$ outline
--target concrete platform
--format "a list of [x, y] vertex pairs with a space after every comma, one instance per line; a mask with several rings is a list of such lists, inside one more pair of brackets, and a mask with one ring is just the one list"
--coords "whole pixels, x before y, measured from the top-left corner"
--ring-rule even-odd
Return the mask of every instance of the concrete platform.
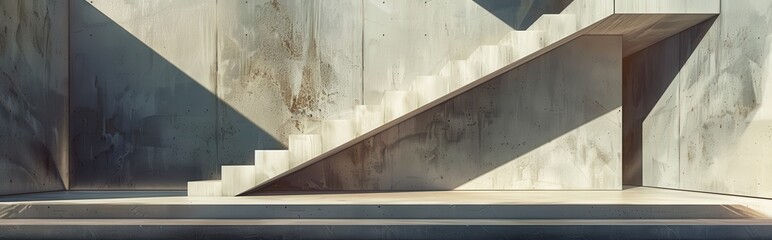
[[293, 194], [235, 197], [186, 197], [184, 192], [56, 192], [0, 197], [0, 239], [43, 238], [53, 236], [61, 238], [164, 238], [251, 237], [302, 239], [497, 239], [509, 237], [539, 239], [568, 238], [572, 237], [637, 239], [648, 238], [703, 238], [726, 239], [752, 237], [772, 237], [772, 200], [639, 187], [616, 191], [487, 191]]

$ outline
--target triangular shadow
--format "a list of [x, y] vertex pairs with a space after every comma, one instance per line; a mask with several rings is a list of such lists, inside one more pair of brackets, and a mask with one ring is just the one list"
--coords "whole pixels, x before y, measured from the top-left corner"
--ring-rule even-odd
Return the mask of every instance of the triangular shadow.
[[543, 0], [474, 0], [474, 2], [515, 30], [526, 30], [540, 17], [545, 14], [558, 14], [574, 1], [572, 0], [551, 0], [547, 1]]
[[117, 190], [156, 189], [184, 189], [188, 180], [220, 179], [220, 165], [235, 164], [253, 165], [253, 154], [255, 149], [284, 149], [283, 144], [218, 97], [216, 91], [216, 56], [200, 61], [209, 61], [211, 76], [207, 79], [194, 79], [86, 1], [71, 1], [70, 26], [71, 69], [70, 74], [71, 185], [74, 190], [105, 189]]

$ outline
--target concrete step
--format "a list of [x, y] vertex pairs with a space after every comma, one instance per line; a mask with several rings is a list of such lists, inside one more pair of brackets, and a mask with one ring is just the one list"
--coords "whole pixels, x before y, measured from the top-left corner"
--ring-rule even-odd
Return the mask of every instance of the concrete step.
[[476, 77], [478, 74], [473, 66], [468, 61], [464, 60], [452, 60], [446, 64], [440, 72], [439, 75], [448, 77], [448, 81], [449, 91], [453, 91], [477, 79]]
[[187, 196], [192, 197], [218, 197], [222, 196], [222, 185], [220, 180], [203, 180], [201, 181], [189, 181], [187, 184]]
[[543, 31], [512, 31], [502, 38], [498, 44], [501, 46], [508, 46], [512, 51], [512, 57], [511, 62], [516, 61], [546, 46], [545, 44], [544, 33]]
[[366, 133], [384, 124], [384, 111], [382, 105], [358, 105], [354, 107], [355, 116], [354, 123], [357, 130], [357, 135], [361, 135]]
[[444, 76], [417, 76], [412, 85], [411, 86], [411, 90], [417, 94], [418, 102], [418, 106], [422, 106], [427, 104], [443, 96], [449, 92], [448, 83], [448, 77]]
[[345, 143], [353, 139], [357, 136], [354, 120], [322, 120], [322, 140], [323, 151], [328, 151]]
[[470, 56], [468, 60], [477, 74], [474, 79], [477, 79], [489, 74], [507, 65], [512, 62], [512, 50], [509, 46], [489, 45], [484, 45], [477, 48]]
[[256, 170], [254, 165], [230, 165], [226, 166], [222, 166], [221, 168], [222, 196], [234, 196], [251, 188], [256, 185]]
[[259, 184], [269, 179], [289, 170], [290, 166], [290, 150], [255, 150], [255, 183]]
[[297, 166], [321, 154], [322, 152], [322, 139], [321, 135], [317, 134], [290, 134], [289, 137], [290, 165], [289, 167], [292, 168]]
[[549, 45], [578, 31], [577, 15], [569, 14], [544, 14], [531, 25], [528, 30], [544, 31], [545, 45]]
[[382, 105], [384, 108], [384, 121], [388, 122], [397, 118], [417, 108], [418, 106], [418, 101], [416, 93], [412, 91], [394, 90], [386, 91], [385, 90], [382, 101]]

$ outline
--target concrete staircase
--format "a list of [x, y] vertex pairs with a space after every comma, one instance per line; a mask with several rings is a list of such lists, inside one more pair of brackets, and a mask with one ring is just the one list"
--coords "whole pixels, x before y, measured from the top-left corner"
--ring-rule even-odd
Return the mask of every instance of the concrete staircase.
[[[465, 59], [451, 60], [434, 75], [416, 77], [409, 88], [385, 91], [380, 105], [364, 105], [354, 106], [354, 115], [347, 119], [331, 119], [323, 120], [320, 128], [305, 134], [293, 134], [289, 136], [289, 150], [259, 150], [255, 152], [255, 165], [222, 166], [222, 180], [192, 181], [188, 183], [188, 196], [236, 196], [306, 167], [310, 164], [340, 151], [412, 116], [474, 87], [500, 74], [569, 42], [581, 35], [619, 35], [630, 49], [651, 44], [710, 17], [712, 13], [702, 14], [680, 15], [670, 12], [662, 13], [643, 8], [640, 14], [623, 13], [615, 16], [616, 9], [625, 5], [610, 1], [576, 0], [560, 14], [544, 14], [525, 31], [512, 31], [504, 36], [496, 45], [481, 45]], [[647, 31], [651, 38], [636, 38]], [[667, 26], [658, 32], [648, 30]]]
[[511, 31], [495, 45], [483, 45], [474, 50], [467, 59], [449, 61], [436, 75], [416, 77], [410, 88], [406, 89], [385, 91], [380, 105], [359, 105], [354, 107], [352, 119], [339, 119], [323, 120], [321, 130], [314, 134], [290, 134], [289, 139], [289, 150], [255, 150], [255, 165], [222, 166], [221, 180], [192, 181], [188, 183], [188, 196], [235, 196], [249, 189], [297, 166], [327, 151], [331, 150], [388, 122], [396, 119], [443, 96], [499, 69], [573, 33], [578, 30], [576, 16], [572, 14], [544, 14], [531, 27], [524, 31]]

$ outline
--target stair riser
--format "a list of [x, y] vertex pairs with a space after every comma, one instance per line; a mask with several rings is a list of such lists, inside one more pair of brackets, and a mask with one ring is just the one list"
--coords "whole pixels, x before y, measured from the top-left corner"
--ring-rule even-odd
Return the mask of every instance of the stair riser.
[[349, 141], [353, 139], [357, 136], [355, 126], [354, 120], [327, 120], [323, 121], [322, 134], [323, 151], [328, 151]]
[[531, 54], [537, 51], [545, 46], [544, 34], [540, 31], [513, 31], [504, 38], [499, 43], [500, 46], [505, 46], [510, 48], [512, 52], [512, 58], [509, 62], [513, 62]]
[[255, 166], [223, 166], [221, 171], [222, 183], [222, 196], [235, 196], [240, 193], [247, 190], [252, 187], [256, 185]]
[[290, 162], [290, 168], [297, 166], [321, 154], [323, 149], [322, 144], [322, 139], [320, 135], [314, 134], [299, 134], [295, 135], [290, 135], [289, 138]]
[[192, 181], [187, 183], [187, 195], [190, 197], [217, 197], [222, 196], [222, 185], [220, 181]]
[[290, 152], [286, 150], [259, 150], [255, 152], [255, 180], [258, 184], [289, 170], [290, 162]]
[[449, 92], [448, 85], [448, 78], [443, 76], [418, 76], [414, 82], [411, 88], [412, 91], [416, 92], [418, 100], [418, 105], [421, 106], [425, 105], [441, 97]]
[[418, 106], [418, 100], [417, 96], [414, 92], [408, 91], [385, 91], [382, 103], [384, 107], [384, 119], [386, 123], [397, 118], [417, 108]]
[[474, 78], [478, 79], [491, 73], [505, 66], [511, 62], [512, 55], [512, 51], [509, 47], [503, 46], [494, 45], [490, 46], [483, 46], [479, 48], [471, 55], [469, 60], [471, 63], [477, 74]]
[[384, 124], [384, 111], [382, 106], [378, 105], [359, 105], [355, 107], [355, 125], [357, 129], [357, 135], [361, 135], [366, 133]]
[[441, 71], [440, 76], [448, 76], [448, 82], [449, 92], [457, 89], [475, 80], [479, 74], [470, 62], [464, 60], [450, 61]]

